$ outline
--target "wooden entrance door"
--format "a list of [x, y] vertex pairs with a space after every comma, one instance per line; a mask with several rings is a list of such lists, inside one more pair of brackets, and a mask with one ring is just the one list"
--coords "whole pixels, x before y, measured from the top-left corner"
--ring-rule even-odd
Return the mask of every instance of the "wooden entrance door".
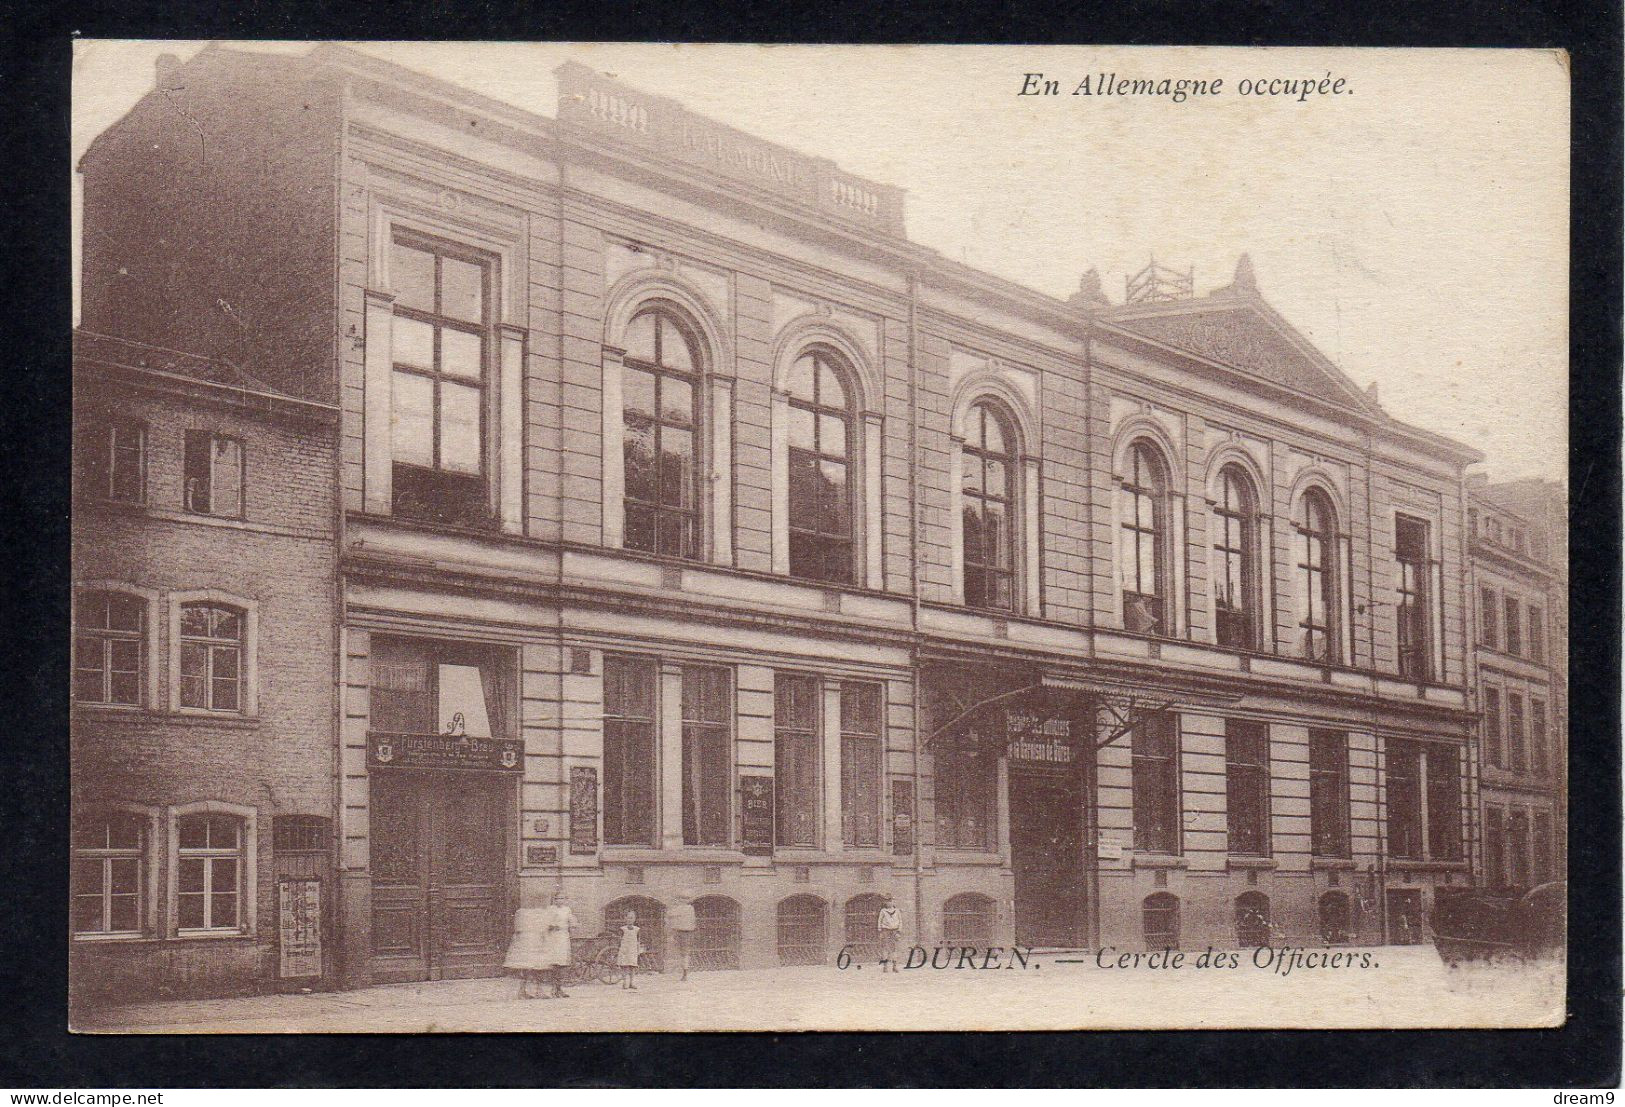
[[484, 976], [498, 974], [509, 931], [505, 854], [510, 784], [505, 778], [475, 773], [449, 774], [381, 771], [372, 775], [370, 832], [372, 885], [372, 979], [379, 983]]
[[1015, 941], [1022, 946], [1071, 947], [1079, 943], [1083, 898], [1082, 842], [1082, 813], [1078, 787], [1070, 775], [1012, 771], [1009, 776], [1010, 840], [1015, 902]]

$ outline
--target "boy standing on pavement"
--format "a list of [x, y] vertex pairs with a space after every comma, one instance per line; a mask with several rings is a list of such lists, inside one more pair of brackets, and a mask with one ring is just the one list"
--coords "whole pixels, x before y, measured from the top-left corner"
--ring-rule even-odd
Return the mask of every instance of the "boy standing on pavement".
[[676, 905], [667, 914], [667, 924], [673, 935], [677, 963], [681, 973], [680, 980], [685, 982], [688, 977], [692, 937], [696, 927], [696, 913], [692, 903], [693, 893], [686, 889], [678, 894]]
[[896, 952], [902, 924], [901, 912], [896, 906], [892, 896], [887, 895], [877, 920], [880, 942], [880, 963], [882, 970], [896, 972], [901, 971], [896, 963]]

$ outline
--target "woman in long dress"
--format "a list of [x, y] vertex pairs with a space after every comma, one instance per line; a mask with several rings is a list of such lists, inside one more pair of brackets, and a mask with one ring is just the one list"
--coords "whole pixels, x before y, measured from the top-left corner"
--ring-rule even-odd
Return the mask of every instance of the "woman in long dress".
[[549, 906], [521, 908], [515, 913], [514, 932], [503, 967], [520, 973], [519, 998], [537, 998], [532, 986], [537, 979], [547, 979], [552, 985], [552, 997], [566, 997], [562, 984], [562, 969], [572, 961], [570, 933], [575, 921], [573, 914], [563, 901], [563, 891], [554, 891]]

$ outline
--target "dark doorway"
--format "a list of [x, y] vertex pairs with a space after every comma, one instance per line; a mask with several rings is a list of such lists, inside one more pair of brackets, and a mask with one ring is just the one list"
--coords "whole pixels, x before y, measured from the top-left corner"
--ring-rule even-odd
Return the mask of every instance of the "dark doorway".
[[1015, 941], [1022, 946], [1074, 948], [1080, 943], [1084, 916], [1084, 875], [1082, 849], [1083, 809], [1081, 791], [1074, 775], [1069, 772], [1018, 770], [1013, 762], [1009, 776], [1010, 841], [1014, 879]]
[[487, 976], [499, 973], [510, 930], [505, 859], [511, 789], [508, 779], [494, 774], [384, 771], [372, 774], [370, 824], [372, 903], [372, 981], [382, 983]]

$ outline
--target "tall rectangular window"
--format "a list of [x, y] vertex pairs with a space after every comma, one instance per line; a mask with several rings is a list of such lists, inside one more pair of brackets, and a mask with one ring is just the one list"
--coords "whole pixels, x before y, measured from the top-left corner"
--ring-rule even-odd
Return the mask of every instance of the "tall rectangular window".
[[1522, 655], [1522, 638], [1520, 630], [1520, 603], [1514, 596], [1506, 596], [1504, 603], [1504, 647], [1507, 654]]
[[1132, 736], [1132, 771], [1134, 840], [1135, 850], [1177, 854], [1180, 844], [1179, 825], [1180, 795], [1176, 717], [1169, 712], [1145, 712], [1138, 717]]
[[1228, 851], [1233, 854], [1265, 856], [1270, 853], [1269, 810], [1270, 762], [1268, 726], [1255, 720], [1226, 719], [1226, 755]]
[[1416, 742], [1393, 740], [1388, 744], [1386, 802], [1389, 855], [1397, 858], [1421, 860], [1426, 858], [1423, 830], [1422, 749]]
[[685, 845], [727, 846], [731, 836], [731, 683], [726, 668], [686, 666], [682, 670], [682, 768], [683, 836]]
[[605, 656], [604, 661], [604, 707], [603, 829], [605, 845], [656, 845], [657, 696], [658, 664], [651, 659]]
[[1545, 699], [1530, 698], [1530, 733], [1531, 769], [1537, 774], [1544, 775], [1550, 770], [1548, 725]]
[[1431, 667], [1428, 630], [1429, 564], [1427, 523], [1399, 515], [1396, 520], [1396, 574], [1399, 671], [1402, 675], [1419, 680], [1429, 679]]
[[934, 789], [938, 848], [986, 851], [994, 849], [996, 844], [996, 766], [989, 758], [976, 756], [970, 752], [944, 749], [934, 755]]
[[1485, 813], [1485, 865], [1488, 883], [1492, 887], [1500, 887], [1506, 883], [1505, 847], [1505, 829], [1503, 812], [1497, 807], [1487, 807]]
[[405, 518], [459, 525], [478, 525], [489, 521], [485, 479], [488, 364], [491, 358], [490, 263], [483, 255], [425, 238], [397, 232], [389, 250], [389, 280], [396, 293], [392, 326], [391, 432], [394, 512]]
[[1428, 856], [1434, 860], [1458, 860], [1462, 857], [1460, 756], [1457, 747], [1433, 742], [1426, 749], [1428, 841]]
[[1523, 698], [1520, 694], [1508, 692], [1506, 700], [1509, 768], [1516, 772], [1524, 772], [1527, 767], [1527, 755]]
[[1506, 756], [1503, 733], [1500, 694], [1499, 690], [1493, 687], [1485, 687], [1483, 691], [1484, 702], [1483, 725], [1483, 734], [1488, 757], [1491, 765], [1497, 768], [1506, 768]]
[[181, 931], [233, 931], [241, 929], [243, 821], [235, 816], [210, 814], [183, 817], [178, 824], [178, 852], [177, 895], [178, 924]]
[[237, 518], [243, 515], [244, 487], [244, 450], [240, 440], [199, 430], [188, 430], [185, 435], [184, 456], [184, 502], [186, 510], [195, 513]]
[[841, 803], [843, 843], [849, 847], [876, 847], [880, 846], [880, 793], [882, 778], [882, 690], [879, 684], [843, 682], [840, 689], [841, 715]]
[[672, 313], [657, 309], [638, 314], [626, 328], [622, 371], [625, 522], [623, 545], [628, 549], [683, 558], [697, 557], [699, 525], [698, 431], [700, 426], [699, 387], [700, 362], [697, 347], [686, 328]]
[[146, 658], [146, 606], [141, 597], [111, 592], [86, 592], [77, 597], [75, 617], [74, 662], [74, 697], [77, 702], [133, 706], [141, 705], [144, 697]]
[[1555, 879], [1559, 876], [1554, 867], [1552, 821], [1551, 814], [1537, 811], [1534, 816], [1533, 827], [1533, 881], [1537, 883]]
[[1482, 644], [1491, 648], [1499, 648], [1499, 600], [1496, 593], [1493, 589], [1485, 587], [1480, 589], [1480, 639]]
[[189, 603], [182, 605], [180, 619], [180, 644], [179, 703], [183, 708], [230, 712], [242, 711], [246, 613], [241, 609], [220, 604]]
[[781, 846], [817, 846], [819, 842], [819, 768], [821, 745], [819, 738], [821, 684], [816, 678], [801, 674], [777, 673], [775, 677], [775, 775], [776, 845]]
[[1348, 809], [1348, 755], [1346, 734], [1338, 731], [1312, 729], [1309, 734], [1310, 752], [1310, 806], [1312, 851], [1314, 856], [1339, 858], [1349, 856]]
[[144, 501], [146, 430], [141, 421], [119, 417], [109, 417], [92, 426], [86, 446], [85, 475], [85, 492], [94, 497], [122, 502], [139, 503]]
[[144, 874], [145, 824], [139, 817], [125, 813], [74, 824], [73, 838], [72, 895], [72, 924], [75, 935], [136, 935], [142, 930]]
[[1529, 642], [1529, 656], [1534, 662], [1545, 663], [1546, 628], [1543, 608], [1535, 605], [1529, 605], [1527, 615], [1527, 631]]
[[1507, 829], [1507, 855], [1508, 883], [1520, 887], [1530, 884], [1530, 827], [1527, 812], [1515, 811], [1509, 815]]

